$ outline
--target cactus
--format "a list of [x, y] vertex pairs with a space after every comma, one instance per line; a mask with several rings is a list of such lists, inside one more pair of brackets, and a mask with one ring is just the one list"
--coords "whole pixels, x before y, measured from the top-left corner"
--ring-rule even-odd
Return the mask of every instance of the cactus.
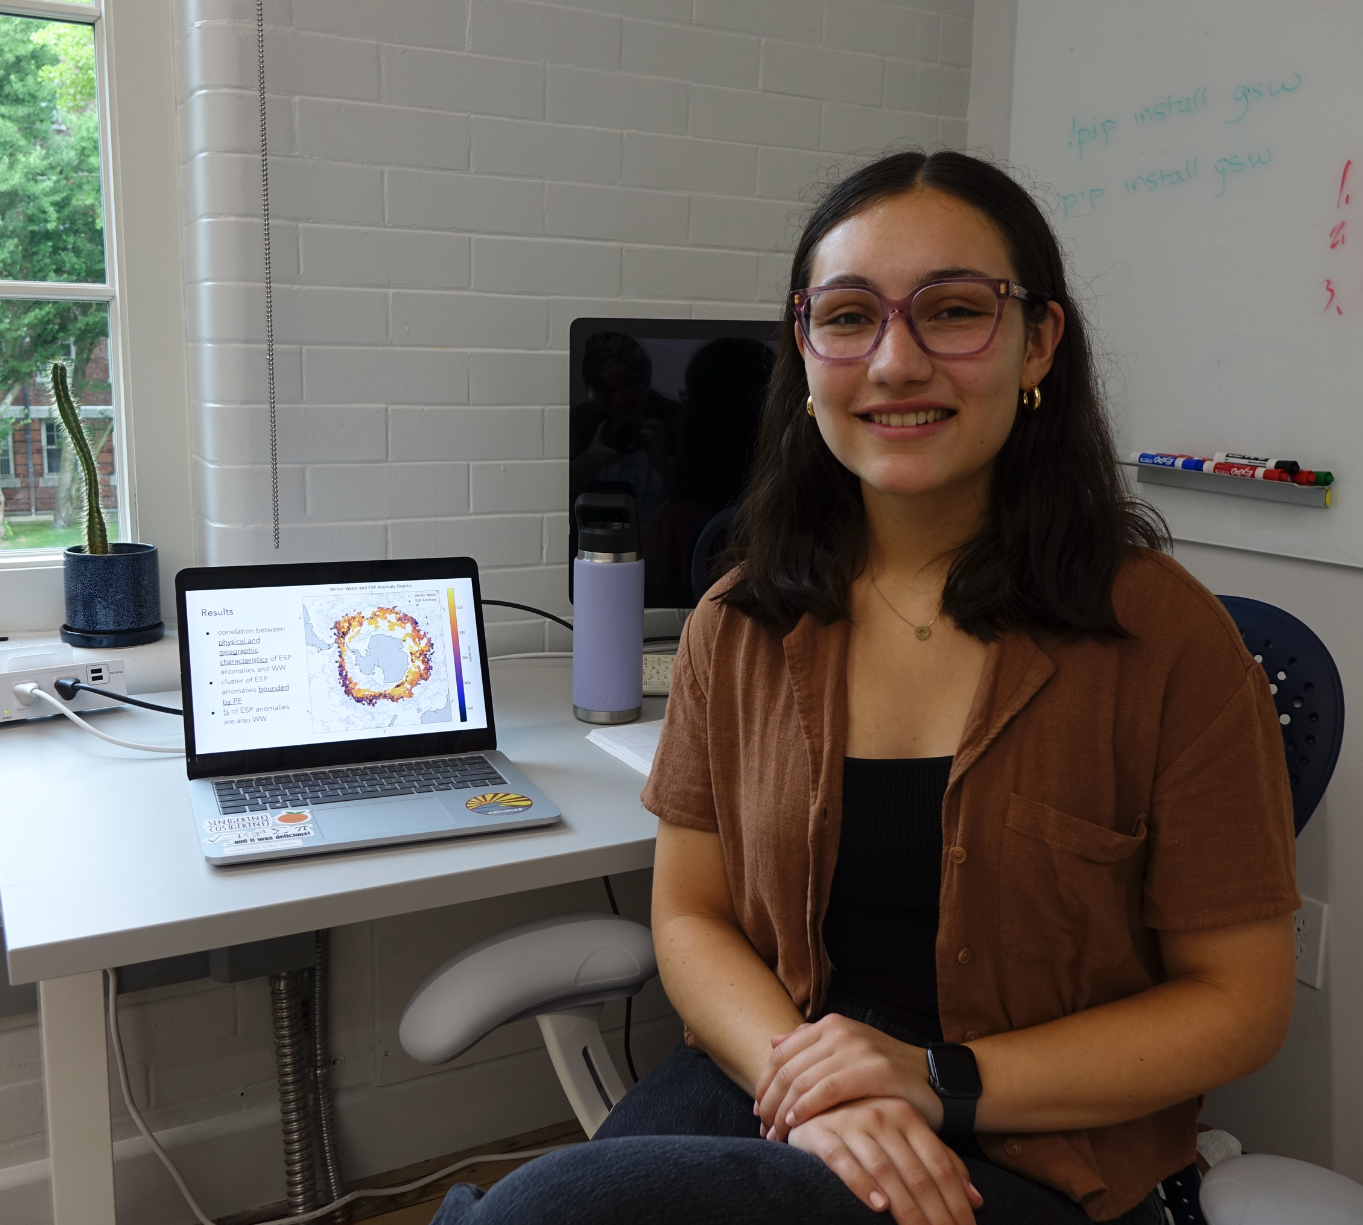
[[106, 527], [101, 511], [98, 469], [79, 416], [79, 412], [71, 397], [68, 385], [65, 364], [58, 361], [52, 364], [50, 381], [53, 398], [57, 405], [63, 427], [72, 444], [81, 465], [84, 491], [85, 526], [85, 546], [87, 554], [98, 555], [111, 553]]

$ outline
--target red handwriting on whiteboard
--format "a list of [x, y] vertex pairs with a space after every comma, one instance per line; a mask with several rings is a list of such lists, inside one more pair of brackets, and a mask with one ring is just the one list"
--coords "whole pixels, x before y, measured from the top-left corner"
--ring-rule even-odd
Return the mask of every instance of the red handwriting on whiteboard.
[[[1337, 286], [1340, 270], [1339, 264], [1334, 264], [1335, 276], [1325, 278], [1323, 284], [1327, 297], [1321, 313], [1329, 313], [1332, 309], [1337, 316], [1344, 316], [1346, 303]], [[1352, 159], [1346, 159], [1340, 175], [1336, 199], [1336, 210], [1346, 210], [1351, 204], [1351, 192], [1348, 184], [1352, 166]], [[1338, 220], [1329, 230], [1328, 242], [1330, 251], [1336, 251], [1345, 246], [1347, 235], [1348, 216]], [[1329, 257], [1335, 261], [1346, 257], [1342, 251], [1339, 255]], [[1352, 310], [1352, 301], [1348, 304]]]

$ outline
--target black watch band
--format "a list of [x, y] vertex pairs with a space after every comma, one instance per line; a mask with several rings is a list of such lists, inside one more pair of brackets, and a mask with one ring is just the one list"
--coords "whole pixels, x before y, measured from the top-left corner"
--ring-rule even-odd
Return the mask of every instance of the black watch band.
[[930, 1043], [926, 1049], [930, 1084], [943, 1104], [943, 1123], [938, 1133], [944, 1137], [959, 1138], [973, 1135], [977, 1102], [982, 1092], [982, 1086], [974, 1053], [968, 1046], [950, 1043]]

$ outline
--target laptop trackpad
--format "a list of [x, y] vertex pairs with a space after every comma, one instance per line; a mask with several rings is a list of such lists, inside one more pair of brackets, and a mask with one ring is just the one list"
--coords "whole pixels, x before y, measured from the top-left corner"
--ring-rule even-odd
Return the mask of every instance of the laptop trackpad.
[[402, 834], [429, 832], [451, 832], [453, 823], [446, 809], [433, 794], [420, 794], [375, 801], [314, 809], [314, 814], [328, 843], [357, 841]]

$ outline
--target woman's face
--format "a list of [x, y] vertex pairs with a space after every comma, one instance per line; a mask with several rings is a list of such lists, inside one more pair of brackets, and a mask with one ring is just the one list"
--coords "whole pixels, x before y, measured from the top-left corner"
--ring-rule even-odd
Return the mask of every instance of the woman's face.
[[[1012, 427], [1022, 391], [1032, 388], [1047, 372], [1063, 328], [1063, 312], [1053, 302], [1040, 326], [1026, 328], [1021, 302], [1008, 301], [993, 340], [983, 352], [965, 357], [930, 356], [919, 347], [901, 316], [894, 316], [878, 348], [865, 360], [843, 365], [826, 364], [813, 355], [796, 332], [821, 433], [836, 457], [868, 487], [887, 495], [913, 496], [986, 489], [990, 470]], [[862, 281], [892, 300], [906, 297], [923, 282], [954, 277], [1018, 278], [1000, 234], [983, 214], [956, 198], [931, 189], [919, 189], [881, 201], [832, 228], [816, 246], [810, 287], [847, 280]], [[889, 424], [891, 413], [910, 424]]]

